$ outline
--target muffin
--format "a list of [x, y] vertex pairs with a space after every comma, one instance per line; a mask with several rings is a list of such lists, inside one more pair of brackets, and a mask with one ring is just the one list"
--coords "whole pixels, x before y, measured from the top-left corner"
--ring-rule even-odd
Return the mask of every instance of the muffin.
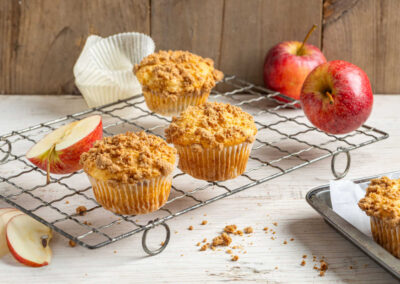
[[172, 122], [165, 131], [168, 144], [172, 142], [178, 151], [179, 159], [179, 168], [184, 172], [196, 178], [209, 181], [221, 181], [234, 178], [242, 174], [245, 170], [246, 166], [257, 131], [253, 117], [238, 107], [222, 103], [214, 103], [208, 102], [199, 106], [191, 106], [181, 113], [180, 117], [173, 117]]
[[176, 150], [168, 145], [164, 140], [156, 136], [142, 132], [134, 133], [130, 131], [125, 134], [121, 134], [111, 137], [106, 137], [95, 142], [93, 147], [87, 152], [81, 155], [80, 162], [91, 183], [96, 200], [100, 204], [106, 209], [119, 214], [124, 214], [133, 215], [150, 213], [158, 209], [166, 203], [170, 192], [172, 180], [172, 172], [174, 168], [176, 157]]
[[397, 258], [400, 258], [400, 179], [392, 180], [386, 177], [371, 180], [371, 181], [366, 191], [365, 197], [360, 200], [358, 204], [361, 209], [370, 217], [371, 226], [371, 230], [374, 240]]
[[213, 68], [215, 67], [212, 59], [204, 58], [186, 51], [159, 51], [144, 58], [139, 65], [135, 65], [134, 70], [136, 76], [142, 86], [142, 91], [147, 105], [150, 110], [159, 114], [167, 116], [177, 115], [191, 105], [200, 105], [206, 102], [211, 90], [215, 85], [215, 83], [223, 78], [223, 73]]

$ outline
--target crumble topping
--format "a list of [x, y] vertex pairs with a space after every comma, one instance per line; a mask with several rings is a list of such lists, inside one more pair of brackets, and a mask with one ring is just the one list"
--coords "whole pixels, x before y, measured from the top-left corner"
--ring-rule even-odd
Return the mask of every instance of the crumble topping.
[[383, 178], [372, 179], [366, 191], [365, 197], [360, 200], [358, 204], [361, 209], [369, 216], [376, 217], [389, 224], [394, 225], [400, 225], [400, 179], [396, 179], [392, 180], [387, 177], [381, 177]]
[[236, 145], [244, 142], [253, 143], [257, 130], [253, 117], [249, 114], [245, 112], [240, 108], [229, 104], [213, 102], [208, 102], [200, 106], [190, 106], [177, 117], [173, 117], [170, 126], [165, 130], [167, 142], [183, 146], [191, 145], [193, 152], [201, 152], [203, 148], [212, 147], [219, 147]]
[[213, 60], [209, 58], [204, 58], [186, 51], [159, 51], [144, 58], [139, 65], [135, 65], [134, 72], [142, 86], [144, 91], [155, 92], [162, 96], [170, 96], [175, 97], [187, 94], [192, 94], [199, 95], [203, 93], [209, 93], [211, 89], [215, 86], [215, 82], [223, 79], [223, 73], [215, 69]]
[[162, 139], [154, 135], [142, 131], [137, 133], [129, 132], [125, 134], [119, 134], [112, 137], [105, 137], [101, 140], [96, 141], [91, 149], [87, 152], [81, 155], [80, 162], [86, 172], [96, 178], [104, 180], [116, 181], [126, 183], [134, 183], [141, 180], [154, 178], [162, 175], [164, 176], [170, 174], [173, 170], [176, 157], [176, 149], [171, 147]]

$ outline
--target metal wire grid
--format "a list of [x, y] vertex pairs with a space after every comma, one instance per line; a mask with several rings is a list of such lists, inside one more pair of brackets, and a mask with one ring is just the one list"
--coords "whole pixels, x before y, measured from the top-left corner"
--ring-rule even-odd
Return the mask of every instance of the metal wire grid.
[[[387, 138], [388, 134], [382, 131], [366, 125], [348, 135], [336, 136], [325, 133], [310, 125], [300, 110], [296, 110], [296, 101], [234, 77], [230, 75], [218, 84], [218, 91], [213, 91], [209, 100], [225, 101], [241, 107], [253, 115], [259, 130], [245, 173], [236, 179], [223, 182], [209, 182], [197, 180], [177, 170], [174, 176], [170, 197], [165, 206], [156, 212], [141, 216], [130, 216], [118, 215], [103, 209], [94, 199], [89, 182], [82, 171], [62, 176], [52, 175], [48, 186], [45, 182], [46, 173], [33, 165], [25, 159], [25, 154], [44, 134], [72, 121], [91, 115], [98, 114], [103, 115], [104, 135], [112, 135], [126, 131], [144, 130], [163, 137], [163, 130], [169, 124], [170, 119], [151, 112], [147, 108], [142, 96], [137, 96], [104, 106], [91, 109], [4, 135], [0, 139], [0, 198], [82, 246], [93, 249], [98, 248], [143, 231], [142, 246], [148, 254], [160, 253], [169, 241], [169, 228], [165, 222], [173, 218], [213, 202], [331, 156], [335, 159], [337, 154], [355, 149]], [[163, 246], [154, 252], [147, 248], [145, 237], [148, 230], [160, 224], [167, 229], [167, 239]], [[83, 217], [75, 212], [75, 208], [83, 204], [87, 209], [87, 214]], [[335, 172], [332, 158], [332, 170], [336, 176], [341, 176]]]

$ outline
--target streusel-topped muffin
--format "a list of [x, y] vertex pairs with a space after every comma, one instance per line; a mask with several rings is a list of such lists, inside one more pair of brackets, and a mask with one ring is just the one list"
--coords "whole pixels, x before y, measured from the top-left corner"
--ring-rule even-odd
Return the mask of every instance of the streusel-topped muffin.
[[204, 103], [207, 99], [211, 90], [217, 81], [223, 79], [223, 74], [214, 68], [213, 60], [208, 58], [204, 58], [186, 51], [173, 51], [161, 51], [152, 54], [144, 58], [139, 65], [135, 65], [134, 70], [135, 74], [142, 86], [144, 96], [149, 109], [160, 114], [169, 116], [178, 114], [190, 105], [199, 105]]
[[229, 104], [208, 102], [200, 106], [193, 107], [189, 107], [178, 117], [174, 117], [166, 132], [167, 142], [173, 143], [178, 151], [179, 157], [179, 165], [180, 169], [196, 178], [212, 181], [217, 181], [231, 179], [243, 173], [246, 167], [247, 162], [257, 130], [253, 117], [238, 107]]
[[168, 145], [164, 140], [156, 136], [142, 132], [137, 133], [129, 132], [111, 137], [106, 137], [101, 140], [97, 141], [89, 151], [81, 155], [81, 163], [91, 182], [96, 200], [107, 209], [119, 214], [145, 214], [156, 210], [167, 202], [171, 186], [172, 177], [176, 156], [176, 150]]
[[360, 200], [358, 204], [361, 209], [371, 218], [371, 229], [374, 240], [395, 256], [400, 258], [400, 179], [390, 179], [385, 176], [384, 177], [372, 180], [367, 188], [365, 197]]

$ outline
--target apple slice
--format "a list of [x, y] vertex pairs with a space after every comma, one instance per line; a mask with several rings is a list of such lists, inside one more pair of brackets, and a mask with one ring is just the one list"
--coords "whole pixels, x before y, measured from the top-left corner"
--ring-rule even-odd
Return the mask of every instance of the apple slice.
[[49, 243], [52, 237], [52, 230], [36, 220], [25, 214], [21, 214], [10, 219], [6, 226], [6, 236], [8, 247], [11, 253], [17, 261], [27, 266], [38, 267], [44, 266], [50, 264], [52, 253]]
[[63, 126], [59, 128], [47, 135], [31, 148], [26, 155], [27, 159], [35, 165], [48, 173], [48, 182], [49, 180], [49, 173], [60, 174], [65, 174], [74, 172], [82, 168], [79, 163], [81, 154], [89, 150], [95, 141], [102, 138], [102, 118], [98, 114]]
[[0, 211], [0, 257], [1, 257], [8, 253], [9, 251], [6, 239], [6, 235], [5, 231], [6, 225], [11, 218], [17, 215], [22, 214], [24, 214], [22, 212], [14, 208], [1, 208]]

